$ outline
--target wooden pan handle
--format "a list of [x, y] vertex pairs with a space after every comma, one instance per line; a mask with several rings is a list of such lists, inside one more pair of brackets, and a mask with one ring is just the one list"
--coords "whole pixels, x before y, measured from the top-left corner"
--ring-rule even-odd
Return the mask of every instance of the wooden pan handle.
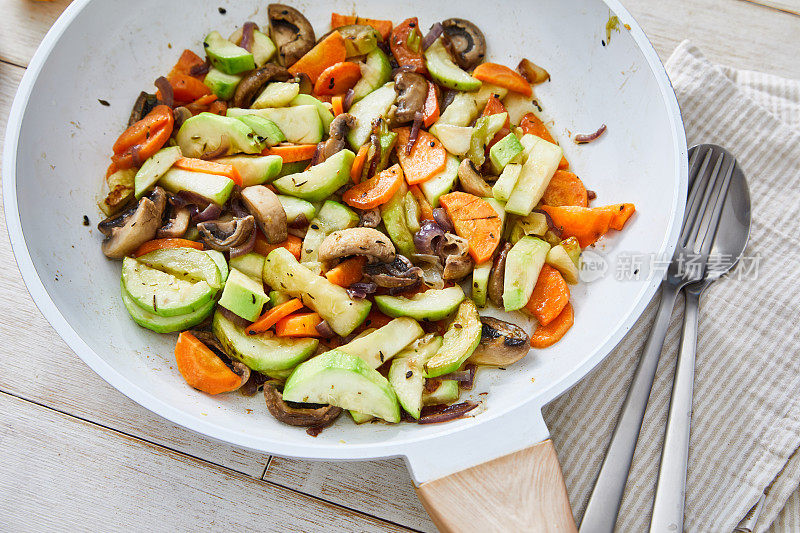
[[533, 446], [447, 476], [425, 483], [417, 487], [418, 496], [435, 524], [443, 532], [533, 531], [538, 532], [577, 532], [569, 501], [562, 472], [552, 441], [548, 439]]

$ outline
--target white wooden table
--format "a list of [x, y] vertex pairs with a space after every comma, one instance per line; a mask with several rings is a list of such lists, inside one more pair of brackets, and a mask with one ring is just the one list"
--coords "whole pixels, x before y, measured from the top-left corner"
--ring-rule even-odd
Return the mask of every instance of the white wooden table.
[[[61, 340], [38, 311], [24, 287], [13, 257], [4, 220], [0, 220], [0, 481], [0, 530], [222, 530], [315, 531], [320, 530], [379, 531], [436, 530], [416, 498], [408, 473], [400, 460], [359, 463], [316, 463], [268, 456], [213, 442], [161, 419], [123, 396], [92, 372]], [[664, 60], [681, 40], [691, 38], [712, 61], [800, 79], [797, 34], [800, 0], [626, 0], [628, 6]], [[16, 88], [41, 38], [69, 1], [0, 0], [0, 140], [4, 136], [6, 119]], [[800, 506], [800, 495], [796, 494], [790, 504]]]

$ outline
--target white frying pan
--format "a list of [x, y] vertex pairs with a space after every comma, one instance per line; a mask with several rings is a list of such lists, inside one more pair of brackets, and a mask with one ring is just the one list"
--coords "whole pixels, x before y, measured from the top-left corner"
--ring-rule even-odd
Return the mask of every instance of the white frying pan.
[[[259, 398], [209, 397], [188, 388], [172, 365], [173, 337], [153, 334], [134, 325], [119, 300], [119, 262], [108, 262], [101, 253], [97, 231], [80, 223], [86, 213], [95, 224], [100, 218], [95, 203], [111, 145], [124, 126], [135, 95], [172, 67], [183, 47], [202, 50], [201, 40], [212, 28], [227, 34], [247, 19], [266, 26], [266, 1], [227, 2], [227, 15], [220, 15], [217, 1], [77, 0], [65, 12], [44, 39], [22, 81], [10, 115], [3, 164], [3, 191], [9, 232], [20, 269], [34, 301], [61, 336], [89, 366], [124, 394], [165, 418], [213, 438], [271, 454], [321, 460], [353, 460], [405, 456], [425, 506], [441, 529], [574, 529], [560, 469], [540, 409], [568, 389], [597, 365], [630, 329], [654, 293], [660, 277], [649, 272], [650, 258], [670, 257], [676, 240], [687, 190], [686, 145], [678, 106], [664, 69], [640, 28], [616, 0], [508, 0], [501, 2], [364, 1], [357, 8], [359, 16], [399, 20], [417, 15], [424, 30], [436, 21], [455, 16], [470, 19], [486, 33], [490, 59], [513, 66], [524, 56], [548, 68], [553, 80], [538, 87], [537, 96], [574, 169], [598, 195], [597, 204], [635, 202], [638, 211], [624, 232], [605, 238], [591, 254], [595, 281], [574, 287], [575, 326], [556, 347], [537, 351], [507, 370], [480, 370], [474, 394], [486, 408], [474, 417], [431, 426], [371, 424], [358, 428], [344, 417], [316, 438], [271, 419]], [[320, 35], [328, 30], [330, 11], [349, 13], [357, 9], [352, 1], [302, 1], [292, 4], [304, 12]], [[642, 262], [638, 280], [620, 280], [617, 269], [623, 254]], [[597, 143], [579, 147], [569, 140], [570, 134], [594, 131], [604, 122], [609, 130]], [[607, 22], [612, 14], [619, 17], [619, 28], [606, 35]]]

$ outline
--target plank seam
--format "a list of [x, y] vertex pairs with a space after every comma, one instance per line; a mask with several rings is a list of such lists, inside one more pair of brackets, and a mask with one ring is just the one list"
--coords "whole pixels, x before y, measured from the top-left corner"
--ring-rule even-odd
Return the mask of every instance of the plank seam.
[[367, 517], [411, 531], [418, 533], [424, 532], [396, 522], [377, 516], [372, 515], [354, 508], [334, 502], [312, 494], [305, 493], [301, 491], [274, 481], [262, 479], [272, 459], [270, 455], [268, 459], [267, 464], [260, 480], [246, 473], [170, 447], [129, 433], [88, 419], [44, 404], [40, 402], [26, 398], [17, 394], [0, 390], [0, 394], [17, 399], [60, 414], [107, 430], [173, 453], [179, 455], [191, 458], [208, 465], [258, 481], [293, 492], [318, 501], [323, 502], [341, 509], [345, 509], [362, 516]]

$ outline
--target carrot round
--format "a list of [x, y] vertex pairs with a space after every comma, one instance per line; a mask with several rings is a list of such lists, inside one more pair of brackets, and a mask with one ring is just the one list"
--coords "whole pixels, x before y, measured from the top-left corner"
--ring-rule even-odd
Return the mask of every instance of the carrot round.
[[283, 318], [297, 311], [303, 307], [301, 300], [295, 298], [278, 305], [268, 310], [255, 322], [248, 327], [246, 331], [247, 335], [253, 335], [265, 332]]
[[502, 230], [502, 223], [497, 213], [489, 203], [479, 197], [463, 192], [453, 192], [440, 197], [440, 203], [452, 221], [456, 234], [468, 241], [469, 245], [469, 252], [476, 264], [483, 263], [491, 258], [500, 241]]
[[176, 168], [191, 171], [224, 176], [228, 177], [241, 187], [242, 181], [241, 177], [236, 169], [233, 165], [193, 158], [180, 158], [172, 165]]
[[344, 93], [355, 85], [361, 77], [361, 72], [360, 68], [356, 63], [350, 62], [340, 62], [325, 69], [319, 76], [314, 87], [314, 92], [319, 95], [325, 94], [336, 95], [340, 95]]
[[217, 394], [237, 389], [241, 383], [241, 378], [225, 365], [223, 361], [209, 348], [188, 331], [183, 331], [179, 336], [175, 349], [175, 354], [178, 370], [190, 386], [208, 394]]
[[284, 163], [288, 163], [308, 160], [313, 157], [317, 147], [317, 144], [301, 144], [297, 145], [287, 144], [279, 144], [274, 146], [269, 147], [262, 151], [262, 155], [277, 155], [281, 157]]
[[494, 63], [482, 63], [476, 67], [472, 74], [475, 78], [484, 82], [490, 83], [527, 96], [532, 96], [532, 90], [530, 84], [518, 73], [506, 66]]
[[320, 335], [316, 328], [323, 321], [319, 314], [315, 312], [309, 313], [299, 313], [285, 317], [278, 321], [275, 325], [275, 334], [279, 337], [319, 337]]
[[420, 129], [418, 137], [409, 154], [405, 153], [410, 135], [410, 128], [404, 127], [393, 130], [398, 133], [397, 148], [397, 155], [408, 185], [423, 183], [437, 174], [445, 167], [447, 160], [447, 151], [436, 137]]
[[355, 184], [359, 184], [363, 170], [368, 154], [370, 145], [368, 144], [360, 147], [353, 162], [350, 174], [352, 180]]
[[560, 314], [546, 326], [539, 324], [532, 334], [530, 339], [530, 343], [533, 348], [545, 348], [554, 344], [562, 338], [574, 323], [574, 311], [572, 305], [568, 302]]
[[134, 253], [135, 258], [159, 249], [182, 248], [192, 248], [198, 250], [203, 250], [203, 244], [199, 242], [189, 240], [180, 238], [165, 238], [148, 241], [139, 246]]
[[345, 61], [346, 55], [345, 40], [339, 31], [334, 31], [322, 40], [288, 69], [291, 74], [296, 75], [300, 73], [304, 73], [308, 75], [312, 83], [316, 82], [322, 72], [329, 67], [336, 64]]
[[432, 83], [428, 81], [428, 90], [425, 102], [423, 108], [423, 123], [425, 128], [428, 128], [439, 119], [440, 113], [440, 109], [436, 86]]
[[118, 169], [127, 169], [135, 166], [134, 149], [136, 149], [138, 160], [143, 162], [157, 152], [167, 141], [171, 135], [174, 123], [174, 119], [172, 109], [165, 105], [158, 105], [143, 118], [126, 129], [115, 142], [113, 146], [114, 155], [111, 159]]
[[372, 27], [379, 32], [384, 40], [388, 39], [392, 32], [393, 24], [391, 20], [378, 20], [354, 16], [355, 15], [342, 15], [335, 13], [331, 13], [331, 28], [334, 29], [344, 26], [353, 25], [367, 25]]
[[403, 178], [403, 172], [399, 165], [396, 164], [391, 167], [381, 172], [369, 180], [363, 181], [349, 189], [342, 195], [342, 200], [352, 207], [366, 210], [375, 208], [389, 201], [401, 186]]
[[[554, 144], [558, 144], [541, 119], [533, 113], [528, 113], [521, 118], [520, 127], [525, 134], [532, 134]], [[563, 155], [558, 167], [560, 169], [569, 169], [569, 163]]]
[[363, 269], [366, 263], [366, 258], [362, 256], [355, 256], [343, 261], [325, 273], [325, 277], [333, 284], [346, 288], [355, 283], [359, 282], [363, 276]]
[[286, 241], [281, 243], [273, 244], [268, 243], [265, 236], [258, 229], [256, 236], [256, 241], [254, 247], [255, 252], [265, 256], [269, 254], [273, 250], [277, 248], [285, 248], [289, 251], [299, 260], [301, 255], [302, 241], [299, 237], [289, 234]]
[[573, 206], [588, 207], [588, 193], [581, 180], [574, 173], [563, 170], [557, 170], [554, 174], [544, 192], [542, 200], [544, 204], [552, 206]]
[[530, 299], [525, 309], [534, 315], [542, 326], [546, 326], [558, 317], [569, 301], [570, 293], [568, 286], [559, 271], [546, 264], [542, 268]]
[[202, 96], [194, 101], [185, 105], [186, 108], [194, 115], [198, 114], [205, 111], [209, 111], [212, 104], [218, 100], [217, 96], [213, 94], [207, 94]]

